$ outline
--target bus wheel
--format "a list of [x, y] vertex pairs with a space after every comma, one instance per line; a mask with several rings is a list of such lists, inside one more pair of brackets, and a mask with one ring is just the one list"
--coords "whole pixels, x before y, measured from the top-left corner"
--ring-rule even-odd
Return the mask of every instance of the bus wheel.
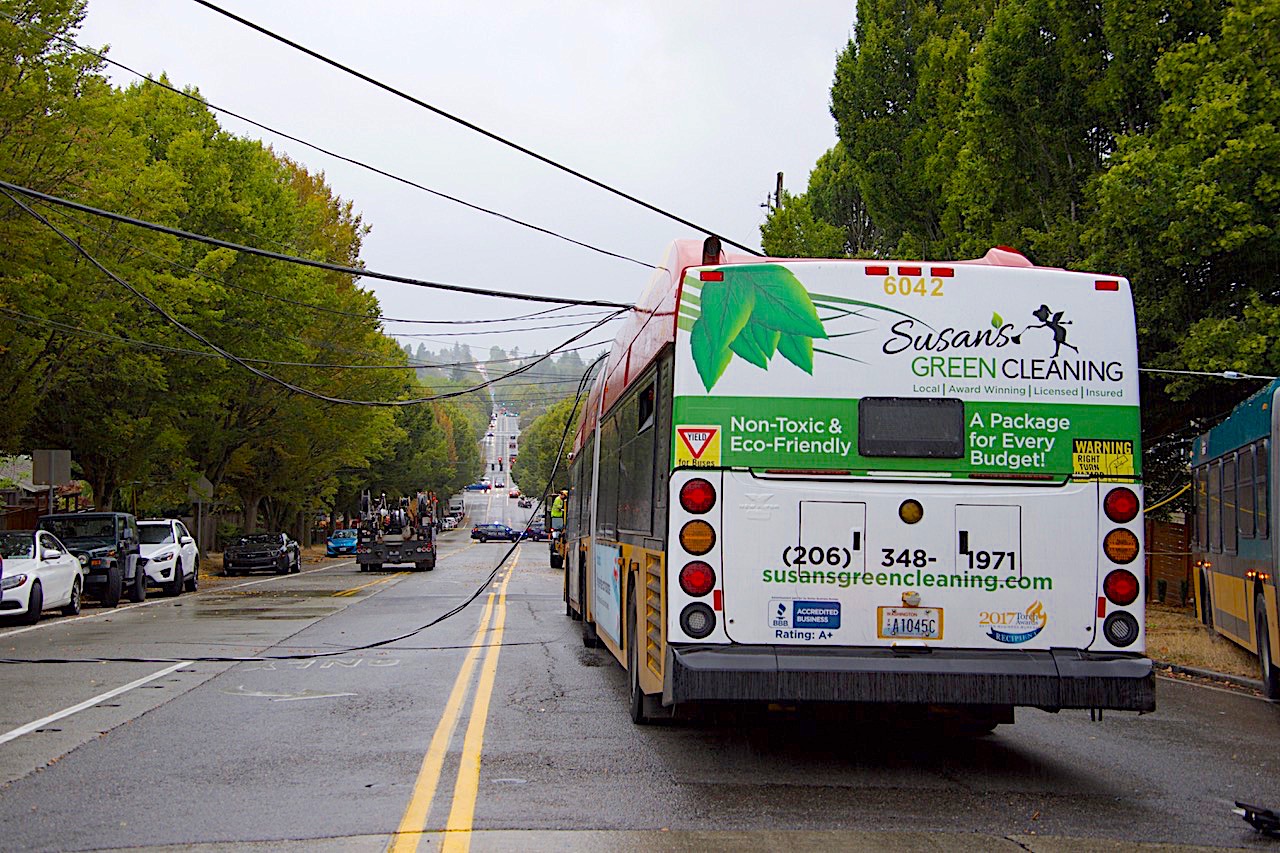
[[1280, 699], [1280, 673], [1277, 669], [1272, 659], [1265, 599], [1260, 593], [1256, 598], [1255, 609], [1256, 635], [1258, 650], [1258, 658], [1263, 684], [1263, 692], [1268, 699], [1275, 700]]
[[1212, 599], [1207, 573], [1202, 573], [1201, 578], [1202, 582], [1201, 585], [1203, 601], [1202, 604], [1202, 621], [1211, 631], [1214, 627], [1214, 623]]
[[602, 648], [603, 644], [599, 637], [594, 623], [586, 619], [586, 590], [585, 571], [581, 571], [579, 578], [579, 617], [583, 622], [582, 641], [585, 648]]
[[645, 713], [645, 697], [639, 681], [639, 661], [637, 652], [636, 621], [634, 610], [634, 583], [630, 583], [628, 588], [627, 651], [627, 667], [629, 687], [629, 710], [632, 723], [644, 726], [652, 721]]

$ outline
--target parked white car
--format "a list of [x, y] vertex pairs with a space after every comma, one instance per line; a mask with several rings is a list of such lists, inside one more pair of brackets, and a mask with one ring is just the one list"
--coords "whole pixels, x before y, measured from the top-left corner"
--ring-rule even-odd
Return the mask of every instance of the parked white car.
[[69, 552], [53, 534], [46, 531], [0, 531], [0, 557], [3, 567], [0, 583], [0, 616], [22, 616], [22, 621], [28, 624], [38, 623], [44, 609], [60, 608], [65, 615], [72, 616], [80, 612], [85, 571], [75, 556]]
[[148, 585], [162, 587], [169, 595], [180, 595], [183, 590], [195, 591], [198, 586], [198, 574], [199, 554], [195, 541], [182, 522], [174, 519], [149, 519], [138, 521], [140, 549], [140, 564], [145, 572]]

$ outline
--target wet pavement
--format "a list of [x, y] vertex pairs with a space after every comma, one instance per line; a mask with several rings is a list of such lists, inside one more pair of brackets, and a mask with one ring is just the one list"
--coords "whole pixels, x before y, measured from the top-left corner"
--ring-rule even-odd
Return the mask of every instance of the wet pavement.
[[[1229, 810], [1235, 798], [1280, 806], [1277, 706], [1243, 695], [1161, 679], [1154, 715], [1111, 714], [1092, 724], [1087, 712], [1019, 711], [1017, 724], [978, 739], [949, 739], [929, 730], [779, 713], [741, 714], [664, 726], [635, 727], [626, 716], [625, 674], [606, 652], [582, 648], [578, 624], [564, 618], [560, 572], [548, 568], [545, 543], [525, 542], [471, 607], [431, 628], [422, 628], [482, 586], [510, 545], [468, 543], [468, 526], [444, 535], [436, 572], [360, 573], [350, 561], [328, 560], [299, 575], [254, 578], [78, 619], [52, 619], [33, 630], [0, 626], [0, 654], [30, 659], [140, 658], [149, 662], [51, 663], [0, 666], [0, 737], [79, 706], [85, 706], [0, 742], [0, 850], [176, 849], [365, 850], [725, 850], [933, 849], [1052, 850], [1131, 849], [1140, 842], [1271, 849]], [[519, 521], [513, 499], [493, 493], [471, 497], [471, 521]], [[201, 659], [263, 656], [281, 659], [232, 662]]]

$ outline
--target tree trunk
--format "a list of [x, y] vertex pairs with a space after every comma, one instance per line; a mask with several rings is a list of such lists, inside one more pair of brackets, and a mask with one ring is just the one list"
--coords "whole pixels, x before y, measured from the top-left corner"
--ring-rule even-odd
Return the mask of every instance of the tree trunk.
[[259, 509], [263, 496], [259, 494], [246, 495], [242, 493], [242, 500], [244, 512], [244, 532], [249, 533], [256, 532], [258, 524], [258, 517]]

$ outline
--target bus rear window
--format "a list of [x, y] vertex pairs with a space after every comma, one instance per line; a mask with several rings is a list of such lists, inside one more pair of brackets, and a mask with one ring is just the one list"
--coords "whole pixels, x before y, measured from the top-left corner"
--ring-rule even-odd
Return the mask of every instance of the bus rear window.
[[958, 399], [872, 397], [860, 399], [858, 406], [858, 453], [866, 457], [902, 457], [961, 458], [964, 453], [964, 403]]

